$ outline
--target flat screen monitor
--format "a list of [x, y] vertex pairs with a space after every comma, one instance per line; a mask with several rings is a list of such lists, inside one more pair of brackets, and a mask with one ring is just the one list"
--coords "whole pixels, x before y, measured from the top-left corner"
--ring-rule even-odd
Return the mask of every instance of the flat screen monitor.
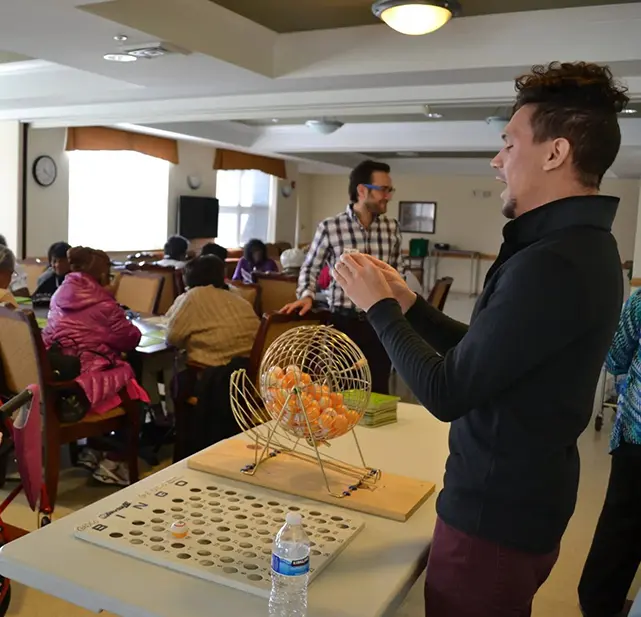
[[178, 216], [178, 230], [179, 234], [188, 239], [205, 238], [216, 238], [218, 233], [218, 225], [219, 203], [218, 199], [211, 197], [187, 196], [180, 196]]

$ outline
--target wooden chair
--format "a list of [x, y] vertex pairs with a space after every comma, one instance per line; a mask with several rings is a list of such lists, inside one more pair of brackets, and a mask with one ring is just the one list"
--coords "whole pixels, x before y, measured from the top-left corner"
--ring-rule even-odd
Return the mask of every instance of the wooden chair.
[[297, 277], [278, 273], [255, 273], [256, 282], [261, 289], [261, 309], [263, 313], [267, 313], [279, 311], [287, 304], [297, 300], [296, 292], [298, 281]]
[[30, 294], [34, 293], [37, 287], [37, 283], [40, 276], [47, 270], [48, 266], [46, 258], [28, 258], [19, 262], [27, 277], [27, 288]]
[[262, 313], [261, 302], [261, 289], [259, 285], [255, 284], [247, 284], [240, 281], [228, 281], [228, 284], [233, 285], [233, 287], [239, 291], [240, 295], [252, 305], [255, 311], [259, 317]]
[[139, 313], [148, 314], [157, 313], [161, 292], [165, 282], [165, 277], [159, 274], [145, 271], [124, 272], [118, 279], [115, 297], [118, 303], [122, 304]]
[[453, 282], [453, 277], [444, 277], [437, 280], [428, 297], [427, 302], [439, 310], [442, 311], [445, 305], [451, 287]]
[[130, 272], [145, 271], [143, 272], [154, 273], [160, 275], [164, 278], [159, 300], [156, 309], [156, 314], [161, 315], [166, 314], [176, 298], [183, 293], [185, 289], [182, 274], [182, 270], [171, 267], [164, 267], [153, 264], [141, 263], [129, 263], [126, 267]]
[[140, 427], [139, 403], [129, 399], [125, 388], [119, 394], [122, 400], [121, 405], [101, 415], [89, 414], [78, 423], [63, 424], [59, 421], [55, 408], [57, 392], [80, 390], [75, 381], [65, 382], [55, 382], [39, 329], [32, 311], [0, 306], [0, 360], [2, 364], [2, 380], [0, 391], [3, 396], [12, 397], [30, 385], [39, 385], [41, 393], [43, 420], [44, 468], [45, 484], [52, 509], [57, 498], [61, 447], [66, 444], [74, 445], [80, 439], [99, 437], [117, 430], [125, 429], [127, 436], [127, 459], [131, 484], [138, 481], [138, 438]]

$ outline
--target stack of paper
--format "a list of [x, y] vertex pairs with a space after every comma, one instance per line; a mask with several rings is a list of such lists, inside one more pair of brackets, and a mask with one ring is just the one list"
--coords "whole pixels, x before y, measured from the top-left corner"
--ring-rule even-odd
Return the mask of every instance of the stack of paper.
[[364, 415], [360, 422], [361, 426], [376, 427], [386, 425], [392, 423], [397, 422], [397, 407], [401, 397], [372, 393]]

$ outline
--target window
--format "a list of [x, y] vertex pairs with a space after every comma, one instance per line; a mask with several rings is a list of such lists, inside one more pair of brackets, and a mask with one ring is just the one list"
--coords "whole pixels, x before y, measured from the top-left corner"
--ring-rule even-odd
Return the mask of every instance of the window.
[[267, 241], [271, 207], [274, 200], [275, 188], [275, 178], [262, 172], [254, 170], [219, 170], [217, 174], [216, 187], [216, 196], [219, 201], [218, 241], [222, 246], [231, 247], [243, 246], [249, 239], [256, 238]]
[[166, 161], [135, 152], [125, 151], [71, 151], [69, 155], [69, 212], [68, 219], [69, 243], [73, 245], [83, 245], [107, 251], [155, 250], [163, 246], [167, 238], [168, 220], [168, 197], [170, 164]]

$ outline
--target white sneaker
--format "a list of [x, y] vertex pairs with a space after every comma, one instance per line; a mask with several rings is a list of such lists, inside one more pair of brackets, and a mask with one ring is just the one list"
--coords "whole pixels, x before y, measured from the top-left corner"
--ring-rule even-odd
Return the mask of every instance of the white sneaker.
[[130, 484], [127, 464], [123, 462], [116, 462], [106, 458], [101, 461], [94, 472], [92, 477], [96, 480], [102, 483], [112, 485], [127, 486]]

